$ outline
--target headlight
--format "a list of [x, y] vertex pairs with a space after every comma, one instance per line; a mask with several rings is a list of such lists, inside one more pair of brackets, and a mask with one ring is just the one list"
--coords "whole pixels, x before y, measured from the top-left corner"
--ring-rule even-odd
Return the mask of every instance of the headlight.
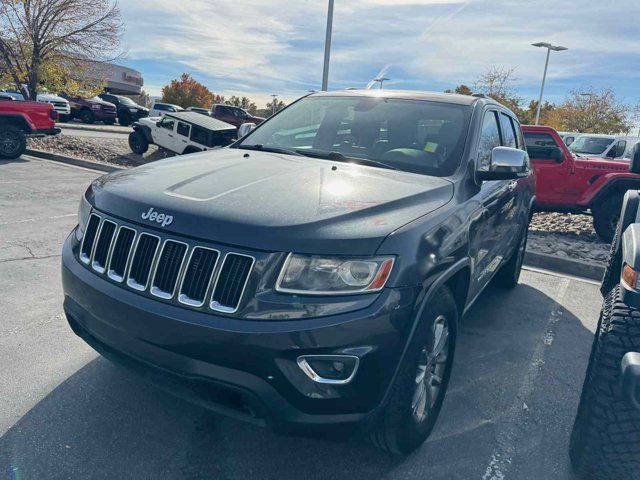
[[129, 111], [132, 113], [137, 113], [138, 110], [135, 108], [129, 108]]
[[78, 209], [78, 227], [77, 234], [81, 239], [85, 230], [91, 210], [91, 205], [86, 199], [84, 193], [81, 198], [80, 203]]
[[395, 257], [350, 258], [313, 256], [290, 254], [283, 267], [276, 285], [276, 290], [280, 292], [316, 295], [335, 295], [357, 293], [368, 293], [381, 290], [386, 283], [392, 269]]

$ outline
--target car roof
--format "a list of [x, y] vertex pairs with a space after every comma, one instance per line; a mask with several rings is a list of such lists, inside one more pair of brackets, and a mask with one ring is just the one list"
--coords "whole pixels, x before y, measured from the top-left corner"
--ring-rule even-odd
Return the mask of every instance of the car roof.
[[499, 104], [495, 100], [483, 95], [465, 95], [450, 93], [423, 91], [404, 90], [354, 89], [346, 90], [311, 93], [310, 97], [320, 97], [324, 96], [331, 97], [377, 97], [392, 98], [412, 100], [424, 100], [465, 105], [470, 105], [482, 99], [486, 100], [490, 103]]
[[169, 112], [164, 115], [167, 116], [211, 130], [223, 130], [236, 129], [236, 127], [230, 124], [214, 118], [203, 115], [194, 111], [184, 111], [180, 112]]
[[178, 105], [161, 102], [154, 102], [153, 106], [152, 107], [156, 105], [164, 105], [173, 107], [182, 109], [183, 108]]

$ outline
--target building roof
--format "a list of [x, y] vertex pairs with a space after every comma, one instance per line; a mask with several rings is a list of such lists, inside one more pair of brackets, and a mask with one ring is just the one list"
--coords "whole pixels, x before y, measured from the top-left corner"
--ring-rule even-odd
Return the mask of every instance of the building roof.
[[192, 111], [182, 111], [180, 112], [169, 112], [165, 113], [165, 116], [169, 116], [188, 123], [200, 126], [206, 129], [215, 131], [224, 130], [236, 129], [236, 127], [230, 124], [214, 118]]

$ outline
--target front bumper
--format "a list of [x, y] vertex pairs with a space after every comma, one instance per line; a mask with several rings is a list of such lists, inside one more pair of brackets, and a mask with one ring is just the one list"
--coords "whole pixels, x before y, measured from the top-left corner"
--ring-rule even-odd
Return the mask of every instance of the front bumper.
[[[62, 273], [65, 312], [73, 331], [103, 355], [140, 373], [171, 392], [226, 415], [286, 430], [302, 426], [342, 425], [349, 426], [365, 422], [375, 414], [387, 393], [409, 335], [416, 292], [413, 288], [384, 290], [375, 302], [363, 309], [331, 316], [293, 320], [251, 320], [195, 311], [160, 302], [120, 287], [94, 274], [77, 260], [77, 243], [72, 233], [64, 244], [62, 259]], [[355, 354], [360, 357], [359, 368], [353, 381], [345, 385], [327, 385], [313, 382], [296, 364], [297, 356], [310, 354]]]

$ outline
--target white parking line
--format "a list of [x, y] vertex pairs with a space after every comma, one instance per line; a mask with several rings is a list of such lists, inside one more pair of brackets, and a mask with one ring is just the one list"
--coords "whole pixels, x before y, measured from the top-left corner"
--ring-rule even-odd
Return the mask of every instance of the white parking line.
[[[529, 409], [527, 405], [527, 400], [533, 392], [535, 384], [543, 366], [546, 349], [554, 343], [556, 332], [556, 326], [561, 319], [563, 310], [559, 307], [552, 310], [547, 320], [545, 331], [533, 354], [522, 383], [513, 402], [505, 414], [496, 438], [496, 445], [484, 474], [481, 480], [504, 480], [511, 464], [516, 450], [516, 443], [524, 432], [522, 426]], [[559, 284], [552, 297], [558, 304], [562, 304], [570, 282], [570, 278], [561, 278]]]
[[72, 217], [77, 215], [77, 213], [69, 213], [71, 214], [57, 215], [49, 217], [40, 217], [25, 219], [9, 222], [4, 222], [0, 223], [0, 226], [12, 225], [39, 221], [56, 219], [63, 218]]

